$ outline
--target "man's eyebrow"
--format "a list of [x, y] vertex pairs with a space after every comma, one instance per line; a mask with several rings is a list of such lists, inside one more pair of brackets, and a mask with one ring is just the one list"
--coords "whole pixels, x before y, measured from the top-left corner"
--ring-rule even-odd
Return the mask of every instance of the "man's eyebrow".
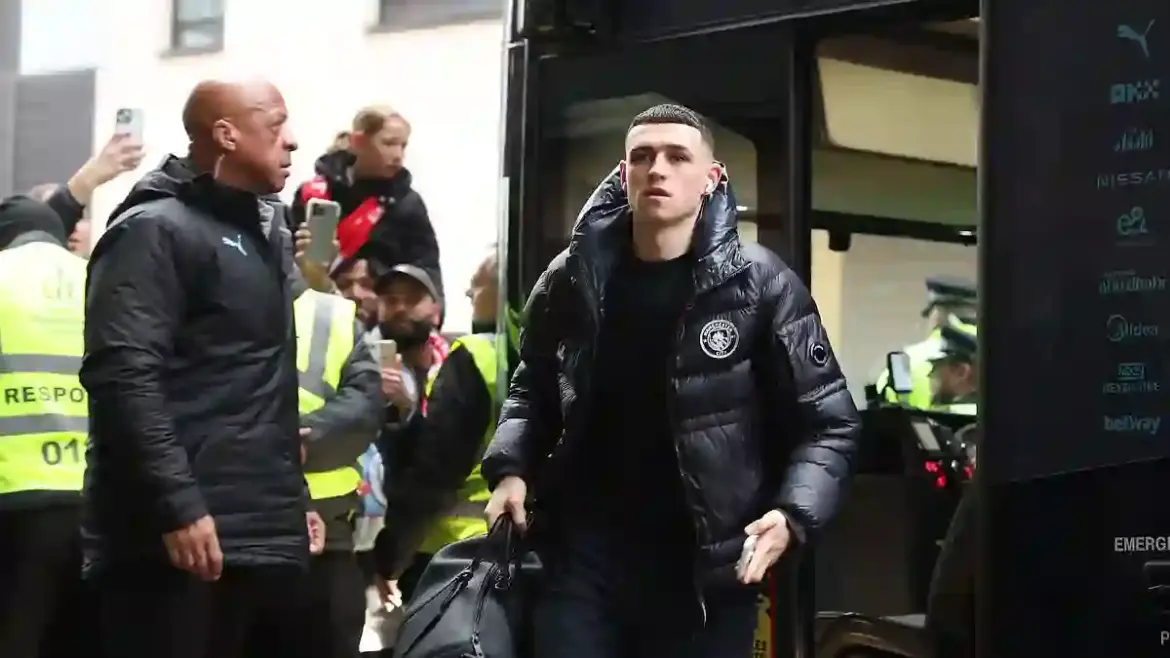
[[683, 145], [677, 144], [665, 144], [660, 146], [652, 145], [647, 145], [635, 146], [630, 149], [631, 153], [653, 152], [660, 149], [669, 151], [690, 153], [691, 149]]

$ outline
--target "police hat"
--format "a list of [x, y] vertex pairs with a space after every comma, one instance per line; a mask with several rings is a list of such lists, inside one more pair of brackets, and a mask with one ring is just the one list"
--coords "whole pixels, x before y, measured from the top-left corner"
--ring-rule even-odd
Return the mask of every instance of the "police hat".
[[974, 362], [978, 348], [978, 339], [973, 327], [962, 327], [951, 324], [941, 327], [940, 332], [939, 351], [931, 361], [950, 359], [965, 362]]
[[957, 277], [941, 276], [934, 276], [926, 279], [925, 283], [927, 291], [927, 304], [922, 313], [923, 317], [927, 316], [934, 307], [941, 305], [945, 306], [972, 307], [976, 306], [978, 301], [976, 285], [969, 280]]

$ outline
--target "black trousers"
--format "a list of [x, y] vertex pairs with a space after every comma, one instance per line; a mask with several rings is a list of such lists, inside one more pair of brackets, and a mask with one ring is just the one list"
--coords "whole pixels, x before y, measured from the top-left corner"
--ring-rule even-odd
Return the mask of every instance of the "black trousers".
[[311, 634], [318, 630], [307, 614], [308, 586], [307, 574], [294, 567], [226, 568], [220, 580], [209, 583], [169, 566], [155, 563], [109, 566], [92, 579], [98, 590], [103, 649], [112, 658], [319, 658], [312, 653]]
[[32, 510], [12, 510], [0, 512], [0, 658], [58, 658], [100, 656], [95, 649], [96, 628], [89, 590], [79, 576], [81, 564], [78, 527], [79, 509], [73, 504]]
[[308, 617], [313, 620], [314, 631], [311, 640], [313, 655], [319, 658], [358, 658], [361, 635], [364, 629], [366, 601], [366, 579], [353, 552], [345, 551], [328, 551], [312, 558], [309, 577]]
[[705, 592], [706, 622], [696, 621], [696, 607], [687, 560], [678, 560], [682, 568], [664, 567], [649, 555], [636, 556], [630, 548], [615, 546], [613, 541], [577, 535], [553, 555], [542, 555], [546, 572], [543, 591], [534, 608], [534, 655], [538, 658], [732, 658], [752, 655], [757, 613], [755, 592], [746, 588], [729, 588], [721, 592]]

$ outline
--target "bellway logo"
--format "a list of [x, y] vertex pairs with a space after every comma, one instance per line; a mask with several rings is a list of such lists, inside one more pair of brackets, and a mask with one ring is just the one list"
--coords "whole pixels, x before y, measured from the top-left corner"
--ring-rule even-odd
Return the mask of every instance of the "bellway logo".
[[1166, 290], [1167, 282], [1165, 277], [1156, 275], [1146, 276], [1138, 275], [1135, 270], [1125, 270], [1105, 273], [1099, 284], [1099, 294], [1103, 296], [1133, 293], [1162, 292]]
[[1103, 416], [1103, 430], [1110, 433], [1156, 435], [1160, 427], [1161, 417], [1126, 415], [1119, 416]]
[[1098, 174], [1096, 184], [1097, 190], [1143, 187], [1161, 184], [1170, 183], [1170, 169], [1162, 168], [1155, 169]]
[[1131, 104], [1142, 103], [1160, 99], [1160, 80], [1155, 79], [1123, 83], [1118, 83], [1110, 86], [1110, 103], [1115, 105], [1122, 104]]

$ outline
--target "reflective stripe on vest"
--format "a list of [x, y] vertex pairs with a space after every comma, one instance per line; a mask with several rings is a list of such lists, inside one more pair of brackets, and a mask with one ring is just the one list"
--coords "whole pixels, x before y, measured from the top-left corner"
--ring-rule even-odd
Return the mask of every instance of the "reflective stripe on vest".
[[[294, 314], [297, 331], [297, 364], [299, 391], [299, 413], [303, 416], [322, 408], [337, 389], [345, 362], [354, 346], [354, 325], [356, 309], [353, 303], [339, 297], [308, 289], [294, 303]], [[348, 495], [357, 491], [362, 476], [355, 466], [347, 466], [329, 471], [305, 473], [311, 499], [320, 500]]]
[[36, 242], [0, 251], [0, 495], [28, 491], [80, 491], [83, 479], [88, 428], [88, 399], [78, 377], [83, 349], [85, 261], [55, 244]]
[[[420, 548], [420, 552], [432, 553], [451, 543], [486, 533], [488, 529], [482, 513], [490, 496], [490, 491], [481, 473], [481, 466], [478, 459], [476, 465], [460, 487], [456, 497], [457, 502], [447, 510], [445, 517], [437, 522]], [[464, 337], [454, 342], [451, 348], [452, 354], [458, 349], [465, 349], [470, 353], [492, 400], [491, 412], [481, 442], [481, 453], [494, 436], [498, 406], [496, 384], [497, 376], [498, 342], [501, 338], [492, 334], [477, 334]], [[427, 383], [426, 391], [429, 396], [436, 377], [432, 376]]]

